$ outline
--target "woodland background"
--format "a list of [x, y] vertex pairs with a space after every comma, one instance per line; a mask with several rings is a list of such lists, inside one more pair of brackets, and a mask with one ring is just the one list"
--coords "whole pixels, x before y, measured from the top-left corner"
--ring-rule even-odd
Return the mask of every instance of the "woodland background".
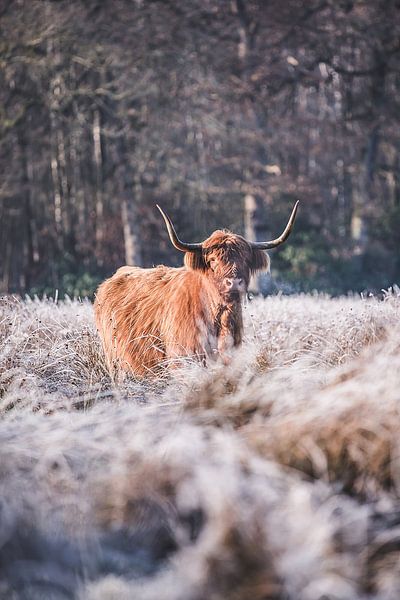
[[0, 292], [91, 294], [99, 281], [125, 262], [147, 266], [158, 263], [181, 264], [182, 257], [170, 245], [155, 202], [170, 212], [181, 238], [198, 242], [218, 226], [261, 239], [279, 235], [297, 198], [302, 202], [292, 238], [272, 256], [275, 286], [290, 292], [317, 288], [332, 293], [387, 287], [400, 279], [400, 99], [400, 0], [184, 0], [0, 0]]

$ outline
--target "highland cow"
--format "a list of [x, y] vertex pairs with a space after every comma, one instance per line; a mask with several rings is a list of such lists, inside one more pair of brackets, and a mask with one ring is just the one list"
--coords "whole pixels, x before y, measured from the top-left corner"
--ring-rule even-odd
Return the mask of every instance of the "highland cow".
[[183, 357], [194, 356], [202, 360], [219, 357], [227, 363], [230, 349], [241, 344], [243, 331], [241, 300], [247, 291], [251, 274], [269, 268], [269, 258], [264, 251], [278, 246], [287, 239], [292, 229], [298, 206], [298, 201], [293, 209], [285, 230], [277, 239], [265, 242], [249, 242], [242, 237], [225, 230], [216, 230], [203, 243], [185, 243], [180, 240], [169, 217], [157, 206], [163, 216], [171, 241], [175, 248], [185, 253], [183, 267], [173, 268], [161, 265], [154, 268], [122, 267], [98, 288], [94, 307], [96, 324], [102, 341], [108, 367], [111, 372], [121, 369], [140, 376], [153, 373], [161, 363], [172, 365]]

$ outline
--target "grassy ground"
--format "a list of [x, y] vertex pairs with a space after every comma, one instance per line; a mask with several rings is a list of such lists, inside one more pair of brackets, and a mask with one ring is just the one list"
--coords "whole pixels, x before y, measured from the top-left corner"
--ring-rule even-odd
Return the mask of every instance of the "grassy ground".
[[382, 300], [350, 298], [335, 300], [319, 296], [279, 297], [252, 300], [245, 308], [245, 342], [229, 367], [214, 365], [207, 369], [190, 361], [181, 368], [156, 380], [112, 382], [106, 371], [89, 303], [1, 299], [0, 311], [0, 598], [15, 599], [179, 600], [354, 599], [399, 600], [400, 589], [400, 296], [396, 289]]

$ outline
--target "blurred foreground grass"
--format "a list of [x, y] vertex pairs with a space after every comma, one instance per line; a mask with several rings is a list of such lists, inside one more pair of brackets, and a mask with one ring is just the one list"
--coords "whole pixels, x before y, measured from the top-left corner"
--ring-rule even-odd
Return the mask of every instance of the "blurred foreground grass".
[[111, 381], [106, 370], [89, 302], [3, 299], [0, 306], [0, 480], [1, 502], [0, 537], [0, 598], [87, 598], [244, 599], [286, 598], [310, 600], [325, 598], [398, 600], [400, 596], [400, 299], [397, 287], [384, 295], [384, 300], [309, 295], [256, 299], [245, 306], [245, 342], [228, 368], [217, 364], [206, 369], [190, 359], [179, 369], [158, 379]]

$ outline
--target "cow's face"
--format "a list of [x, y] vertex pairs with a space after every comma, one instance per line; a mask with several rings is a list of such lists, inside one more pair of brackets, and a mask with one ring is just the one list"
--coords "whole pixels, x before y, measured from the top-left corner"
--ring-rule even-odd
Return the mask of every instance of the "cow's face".
[[255, 249], [243, 238], [228, 231], [216, 231], [203, 242], [201, 252], [185, 253], [185, 263], [187, 267], [204, 271], [214, 284], [223, 298], [228, 301], [238, 299], [247, 291], [251, 273], [268, 268], [269, 264], [268, 257], [264, 251]]
[[296, 202], [286, 226], [281, 235], [273, 240], [262, 242], [246, 241], [243, 237], [224, 230], [217, 230], [202, 243], [185, 243], [180, 240], [169, 217], [158, 207], [164, 219], [172, 244], [179, 250], [185, 253], [185, 264], [187, 268], [203, 271], [214, 283], [222, 296], [228, 300], [238, 298], [247, 290], [251, 273], [268, 268], [269, 260], [264, 251], [274, 248], [285, 242], [291, 232], [297, 211], [299, 202]]

